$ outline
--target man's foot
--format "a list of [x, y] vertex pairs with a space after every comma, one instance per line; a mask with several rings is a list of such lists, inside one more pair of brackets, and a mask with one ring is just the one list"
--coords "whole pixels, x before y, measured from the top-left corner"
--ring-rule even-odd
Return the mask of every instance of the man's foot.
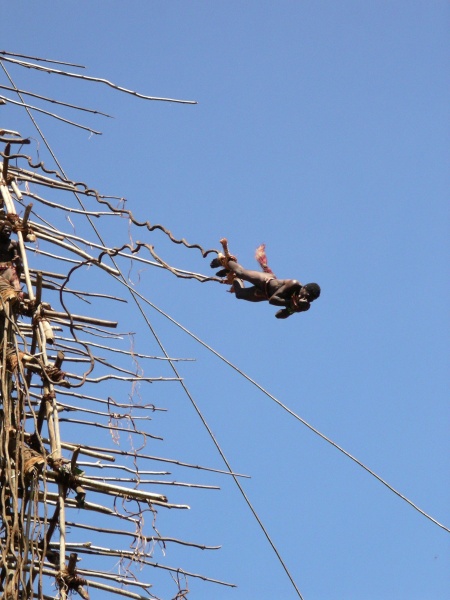
[[211, 268], [224, 267], [226, 268], [226, 265], [227, 261], [225, 255], [220, 252], [219, 252], [217, 257], [212, 260], [210, 264]]
[[215, 273], [216, 277], [225, 278], [227, 275], [228, 271], [226, 269], [222, 269]]

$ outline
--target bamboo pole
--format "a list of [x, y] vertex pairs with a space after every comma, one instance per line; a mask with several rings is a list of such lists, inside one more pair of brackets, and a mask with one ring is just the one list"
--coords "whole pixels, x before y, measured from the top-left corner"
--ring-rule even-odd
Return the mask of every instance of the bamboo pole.
[[98, 480], [107, 481], [129, 482], [141, 485], [165, 485], [176, 486], [200, 489], [218, 490], [222, 489], [218, 486], [205, 485], [179, 482], [175, 481], [153, 480], [146, 480], [139, 477], [133, 478], [119, 478], [103, 476], [94, 476], [90, 475], [89, 478], [92, 481]]
[[81, 323], [85, 323], [92, 324], [104, 327], [116, 328], [118, 324], [116, 321], [112, 321], [85, 316], [81, 315], [69, 314], [61, 312], [46, 308], [42, 308], [42, 316], [51, 319], [55, 318], [60, 319], [66, 319], [80, 322]]
[[[163, 495], [115, 485], [105, 483], [82, 476], [76, 476], [76, 482], [84, 488], [107, 493], [115, 496], [119, 496], [125, 498], [130, 498], [147, 501], [152, 503], [157, 501], [162, 504], [168, 504], [167, 497]], [[59, 478], [59, 474], [53, 471], [47, 471], [45, 476], [49, 479], [57, 482]]]
[[81, 447], [80, 453], [88, 455], [88, 451], [98, 453], [95, 455], [102, 459], [106, 455], [99, 456], [104, 452], [109, 452], [113, 454], [135, 458], [139, 458], [170, 463], [185, 467], [228, 475], [245, 478], [249, 478], [251, 476], [223, 470], [197, 465], [175, 460], [176, 459], [165, 458], [143, 454], [138, 452], [130, 452], [114, 448], [106, 449], [85, 445], [79, 446], [75, 444], [71, 444], [64, 442], [61, 447], [74, 450], [79, 447]]
[[105, 264], [97, 261], [96, 259], [85, 252], [77, 248], [72, 245], [66, 243], [54, 236], [49, 235], [39, 231], [35, 232], [37, 237], [46, 241], [50, 242], [78, 255], [92, 264], [99, 267], [104, 270], [111, 274], [119, 275], [119, 272]]
[[129, 551], [119, 550], [92, 545], [88, 548], [80, 548], [79, 553], [87, 554], [91, 555], [95, 552], [104, 556], [114, 556], [122, 558], [127, 558], [141, 564], [145, 564], [152, 567], [181, 574], [187, 577], [191, 577], [233, 588], [237, 586], [234, 584], [207, 577], [203, 575], [191, 572], [175, 567], [164, 565], [150, 561], [142, 557], [136, 558], [136, 555], [134, 551]]
[[[197, 548], [203, 550], [219, 550], [222, 546], [208, 546], [201, 544], [186, 541], [171, 537], [151, 536], [145, 536], [139, 533], [116, 529], [102, 528], [102, 533], [110, 533], [116, 535], [121, 535], [130, 537], [143, 539], [146, 543], [151, 542], [174, 543]], [[99, 528], [76, 522], [71, 522], [67, 521], [67, 525], [72, 527], [84, 529], [92, 531], [98, 531]]]
[[[104, 452], [100, 452], [74, 444], [70, 444], [65, 442], [61, 442], [61, 448], [73, 451], [80, 447], [80, 453], [84, 455], [89, 456], [103, 460], [114, 462], [116, 458], [110, 454]], [[42, 436], [41, 440], [43, 444], [51, 445], [51, 440]], [[33, 436], [26, 432], [24, 433], [25, 439], [29, 440]]]
[[117, 90], [147, 100], [170, 102], [188, 104], [197, 104], [197, 101], [182, 100], [169, 98], [149, 96], [144, 95], [132, 90], [127, 89], [117, 85], [105, 79], [87, 76], [68, 72], [50, 68], [23, 61], [21, 61], [4, 56], [3, 60], [28, 68], [44, 71], [48, 73], [66, 76], [93, 82], [104, 84]]
[[[55, 461], [61, 458], [61, 444], [56, 397], [52, 383], [46, 382], [43, 386], [43, 400], [49, 434], [52, 456]], [[59, 515], [60, 559], [59, 568], [62, 573], [65, 567], [65, 546], [66, 538], [65, 515], [65, 498], [67, 491], [65, 484], [58, 484], [58, 499], [57, 503]], [[18, 228], [17, 235], [22, 263], [22, 267], [26, 283], [28, 296], [31, 302], [35, 300], [34, 291], [31, 282], [24, 242], [22, 231]], [[38, 321], [36, 329], [38, 344], [41, 357], [46, 367], [48, 363], [46, 352], [46, 337], [44, 327], [42, 321]], [[3, 198], [8, 214], [17, 215], [14, 204], [7, 186], [3, 186], [1, 190]], [[66, 589], [60, 588], [61, 600], [66, 600], [67, 596]]]
[[68, 103], [37, 94], [29, 91], [21, 90], [17, 90], [11, 86], [0, 85], [0, 89], [4, 89], [10, 91], [37, 98], [51, 103], [75, 109], [80, 111], [87, 112], [100, 115], [109, 118], [114, 118], [110, 115], [100, 111], [79, 106]]
[[66, 395], [70, 396], [74, 398], [78, 398], [95, 402], [106, 404], [114, 408], [122, 408], [143, 409], [147, 409], [153, 412], [158, 411], [167, 412], [167, 409], [155, 407], [153, 404], [147, 404], [143, 405], [139, 404], [134, 404], [120, 403], [116, 401], [111, 398], [105, 399], [95, 397], [84, 394], [79, 394], [71, 390], [70, 392], [66, 390], [59, 390], [59, 395]]
[[69, 124], [81, 129], [88, 131], [93, 134], [98, 135], [102, 133], [91, 128], [62, 117], [56, 114], [45, 110], [35, 106], [29, 105], [23, 102], [18, 102], [4, 96], [0, 95], [0, 99], [4, 100], [8, 103], [10, 103], [14, 105], [23, 106], [32, 110], [34, 110], [50, 116], [67, 124]]
[[[126, 517], [117, 513], [116, 511], [104, 506], [95, 504], [88, 501], [83, 502], [83, 510], [91, 510], [97, 512], [101, 512], [104, 514], [115, 516], [122, 519]], [[170, 509], [180, 509], [189, 510], [190, 506], [186, 505], [169, 503], [157, 500], [149, 500], [148, 503], [152, 505], [159, 506]], [[47, 492], [46, 497], [46, 502], [57, 505], [59, 500], [60, 494], [58, 493]], [[71, 508], [80, 509], [79, 503], [73, 498], [65, 497], [65, 506]], [[132, 495], [124, 496], [118, 495], [119, 497], [130, 498], [139, 501], [146, 501], [142, 498], [132, 498]], [[43, 495], [39, 494], [39, 498], [43, 500]]]
[[[82, 425], [88, 427], [94, 427], [100, 429], [106, 429], [111, 432], [118, 431], [125, 432], [131, 435], [139, 435], [145, 438], [143, 439], [150, 438], [148, 439], [163, 441], [162, 437], [150, 434], [147, 432], [140, 430], [117, 426], [110, 424], [112, 423], [105, 424], [77, 419], [68, 418], [64, 417], [60, 417], [59, 422], [62, 423], [64, 422], [78, 425]], [[112, 419], [117, 419], [116, 415], [111, 415]]]

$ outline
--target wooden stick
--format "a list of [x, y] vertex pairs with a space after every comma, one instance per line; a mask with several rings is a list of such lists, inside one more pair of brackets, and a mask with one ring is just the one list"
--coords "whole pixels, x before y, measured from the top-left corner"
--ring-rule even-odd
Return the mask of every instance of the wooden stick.
[[63, 122], [74, 126], [84, 130], [88, 131], [93, 134], [97, 135], [101, 135], [101, 132], [95, 130], [89, 127], [80, 124], [70, 120], [64, 118], [56, 114], [34, 106], [21, 102], [15, 101], [11, 99], [4, 96], [0, 95], [0, 99], [4, 100], [11, 104], [25, 107], [29, 109], [37, 111], [52, 117]]
[[[91, 512], [95, 512], [128, 521], [136, 524], [136, 519], [120, 513], [108, 507], [90, 502], [84, 502], [83, 509]], [[38, 497], [39, 501], [52, 506], [56, 505], [58, 496], [56, 493], [50, 492], [46, 492], [45, 497], [42, 492], [39, 492]], [[65, 500], [65, 504], [66, 508], [80, 510], [80, 507], [75, 499], [68, 497]]]
[[[103, 464], [98, 461], [94, 463], [90, 462], [85, 462], [79, 461], [78, 464], [80, 466], [89, 466], [93, 468], [108, 469], [117, 469], [125, 471], [133, 474], [137, 474], [137, 469], [132, 469], [123, 465], [119, 465], [115, 464], [113, 465], [107, 465]], [[167, 471], [153, 471], [143, 470], [139, 469], [139, 474], [148, 475], [148, 474], [157, 475], [171, 475], [171, 473]]]
[[[116, 511], [103, 506], [87, 502], [84, 502], [83, 506], [83, 510], [91, 510], [114, 516], [117, 516], [121, 518], [127, 518], [123, 515], [119, 515]], [[191, 506], [185, 505], [174, 504], [157, 500], [149, 500], [148, 502], [152, 505], [159, 506], [170, 509], [182, 509], [189, 510]], [[59, 497], [58, 493], [46, 492], [46, 502], [56, 504]], [[72, 498], [66, 497], [65, 500], [65, 506], [71, 508], [76, 508], [78, 511], [80, 508], [76, 500]], [[134, 498], [131, 493], [127, 496], [122, 496], [129, 498], [139, 501], [139, 500], [144, 501], [143, 499]], [[43, 494], [39, 493], [39, 499], [43, 500], [44, 496]]]
[[5, 182], [7, 181], [8, 173], [9, 160], [11, 144], [7, 142], [4, 153], [3, 168], [3, 172], [2, 172]]
[[147, 589], [153, 586], [152, 584], [146, 583], [141, 582], [134, 579], [122, 577], [121, 576], [99, 571], [94, 571], [90, 569], [82, 569], [78, 568], [77, 573], [84, 576], [89, 576], [114, 581], [123, 585], [130, 585]]
[[[222, 546], [207, 546], [202, 544], [198, 544], [193, 542], [189, 542], [175, 538], [170, 537], [150, 536], [145, 536], [135, 532], [124, 531], [123, 529], [110, 529], [102, 528], [101, 532], [106, 534], [110, 533], [116, 535], [122, 535], [130, 537], [143, 539], [146, 543], [151, 542], [173, 543], [198, 548], [202, 550], [219, 550]], [[67, 525], [71, 527], [79, 528], [98, 532], [99, 531], [98, 527], [91, 526], [86, 524], [82, 524], [77, 522], [71, 522], [67, 521]]]
[[[68, 321], [55, 317], [51, 319], [63, 326], [70, 327], [76, 330], [80, 330], [91, 335], [102, 338], [113, 339], [117, 339], [122, 340], [124, 335], [129, 335], [129, 333], [115, 333], [107, 331], [97, 326], [85, 324], [72, 324]], [[99, 333], [95, 333], [93, 331], [102, 333], [106, 335], [100, 335]]]
[[[69, 412], [74, 412], [78, 411], [84, 413], [94, 414], [98, 416], [104, 416], [109, 418], [113, 418], [118, 420], [127, 419], [131, 421], [139, 421], [143, 420], [150, 421], [153, 419], [148, 416], [133, 416], [129, 413], [103, 412], [96, 410], [85, 408], [78, 406], [69, 405], [58, 401], [58, 405], [61, 410]], [[115, 408], [113, 404], [111, 404], [111, 408]]]
[[50, 277], [56, 279], [66, 279], [66, 275], [45, 271], [40, 269], [38, 270], [31, 268], [29, 268], [30, 275], [31, 274], [37, 275], [40, 271], [43, 277]]
[[40, 231], [36, 231], [36, 235], [37, 237], [55, 244], [60, 246], [74, 253], [87, 260], [92, 264], [101, 268], [111, 274], [119, 275], [118, 271], [99, 261], [85, 252], [52, 236], [45, 234]]
[[[102, 345], [89, 341], [81, 340], [78, 342], [85, 344], [89, 346], [96, 347], [118, 353], [138, 358], [142, 358], [156, 360], [181, 361], [195, 361], [195, 358], [173, 358], [150, 355], [141, 354], [133, 351], [127, 351], [109, 346]], [[59, 337], [57, 338], [63, 341], [73, 341], [72, 339], [68, 338]]]
[[[149, 600], [148, 595], [144, 596], [125, 590], [122, 588], [117, 588], [96, 582], [88, 580], [87, 579], [86, 584], [90, 587], [103, 590], [108, 592], [113, 593], [127, 597], [137, 600]], [[57, 578], [59, 574], [56, 570], [43, 567], [42, 572], [47, 575]], [[68, 596], [63, 589], [60, 589], [61, 598], [63, 595], [63, 591], [65, 596]], [[31, 569], [38, 571], [38, 567], [31, 567]], [[26, 567], [29, 569], [30, 567]]]
[[152, 562], [140, 557], [137, 559], [134, 551], [123, 551], [91, 545], [89, 549], [80, 549], [80, 553], [92, 555], [95, 552], [100, 555], [124, 557], [137, 562], [140, 564], [145, 564], [153, 567], [178, 573], [185, 575], [187, 577], [199, 578], [203, 580], [230, 587], [236, 587], [236, 585], [207, 577], [202, 575], [186, 571], [182, 569], [159, 564]]
[[[132, 260], [160, 268], [168, 268], [168, 266], [159, 259], [160, 262], [151, 261], [136, 254], [131, 254], [123, 251], [115, 252], [115, 256], [120, 256]], [[113, 251], [113, 249], [108, 248], [100, 244], [89, 242], [78, 236], [72, 234], [64, 233], [63, 236], [68, 239], [76, 240], [92, 247], [100, 249], [109, 252]], [[201, 274], [181, 269], [169, 267], [175, 274], [190, 276], [197, 278], [210, 280], [211, 277], [205, 276]], [[33, 228], [38, 231], [40, 230], [44, 232], [49, 231], [54, 236], [54, 230], [41, 224], [33, 222]], [[143, 245], [150, 250], [151, 246]], [[218, 278], [212, 278], [215, 280]]]
[[112, 321], [85, 316], [72, 314], [68, 315], [67, 313], [51, 310], [52, 309], [43, 308], [42, 310], [43, 316], [50, 319], [55, 318], [72, 319], [79, 322], [92, 324], [101, 326], [106, 327], [116, 328], [118, 324], [116, 321]]
[[[82, 296], [89, 297], [104, 299], [112, 300], [123, 303], [128, 303], [127, 300], [119, 297], [107, 294], [100, 293], [88, 292], [80, 290], [74, 290], [68, 287], [64, 287], [64, 293], [72, 294], [77, 296], [81, 298]], [[61, 291], [62, 286], [54, 282], [43, 281], [42, 288], [51, 290], [56, 291]], [[36, 285], [36, 280], [32, 279], [31, 280], [32, 285]]]
[[89, 383], [98, 383], [102, 381], [111, 380], [115, 380], [131, 382], [138, 381], [144, 382], [144, 381], [152, 383], [154, 382], [181, 381], [183, 378], [176, 378], [154, 377], [156, 378], [139, 376], [135, 377], [122, 377], [110, 374], [110, 375], [101, 376], [96, 378], [91, 378], [80, 376], [75, 374], [67, 373], [67, 377], [77, 380], [82, 380]]
[[105, 216], [121, 216], [118, 212], [104, 211], [91, 211], [73, 208], [68, 206], [52, 202], [49, 200], [41, 197], [34, 193], [27, 191], [29, 192], [23, 192], [23, 195], [35, 199], [45, 205], [61, 210], [72, 213], [87, 216], [87, 215], [96, 217]]
[[[130, 498], [152, 502], [157, 501], [164, 504], [168, 503], [167, 497], [163, 495], [144, 491], [105, 483], [82, 476], [77, 476], [75, 479], [78, 484], [85, 488], [125, 498]], [[58, 481], [60, 478], [60, 474], [53, 471], [46, 471], [45, 475], [49, 480]]]
[[103, 399], [90, 396], [83, 394], [79, 394], [73, 391], [69, 391], [61, 389], [58, 393], [61, 395], [68, 395], [74, 397], [110, 405], [111, 407], [120, 408], [147, 409], [153, 411], [151, 412], [158, 411], [167, 412], [167, 409], [163, 408], [158, 408], [151, 404], [144, 405], [136, 404], [129, 404], [119, 403], [111, 398], [107, 399]]
[[6, 51], [2, 50], [0, 53], [5, 56], [14, 56], [20, 58], [25, 58], [29, 59], [57, 64], [85, 69], [86, 67], [82, 65], [60, 61], [52, 59], [48, 59], [19, 54]]
[[106, 113], [92, 109], [75, 105], [54, 99], [38, 94], [28, 91], [22, 90], [18, 90], [10, 86], [0, 85], [0, 88], [9, 91], [11, 91], [33, 97], [55, 104], [71, 108], [82, 111], [100, 115], [105, 117], [112, 118], [112, 116]]
[[174, 481], [154, 480], [144, 480], [139, 477], [133, 478], [120, 478], [101, 476], [93, 476], [91, 475], [88, 477], [92, 480], [113, 481], [124, 482], [128, 482], [137, 484], [142, 485], [166, 485], [183, 487], [200, 489], [217, 490], [222, 489], [218, 486], [216, 486], [197, 484], [187, 483]]
[[46, 67], [23, 61], [16, 60], [11, 58], [4, 57], [3, 60], [20, 65], [21, 66], [47, 72], [48, 73], [61, 75], [103, 84], [107, 85], [119, 91], [147, 100], [171, 102], [187, 104], [197, 104], [197, 101], [182, 100], [160, 97], [146, 96], [135, 91], [124, 88], [113, 83], [105, 79], [92, 77], [63, 71]]
[[115, 426], [110, 424], [97, 423], [89, 421], [84, 421], [79, 419], [75, 419], [63, 417], [59, 419], [60, 423], [64, 422], [83, 425], [89, 427], [94, 427], [100, 429], [107, 429], [110, 431], [120, 431], [125, 432], [129, 434], [140, 435], [146, 438], [156, 440], [163, 441], [163, 437], [152, 435], [146, 432], [140, 430], [136, 430], [124, 427]]
[[[85, 455], [90, 456], [104, 460], [115, 462], [115, 457], [109, 454], [86, 448], [80, 447], [80, 453]], [[74, 451], [80, 446], [75, 444], [69, 444], [65, 442], [61, 442], [61, 448], [67, 449], [73, 451]], [[41, 439], [44, 444], [50, 445], [50, 439], [42, 437]], [[31, 438], [31, 434], [25, 431], [24, 436], [27, 441]]]
[[[169, 463], [170, 464], [174, 464], [185, 467], [228, 475], [233, 475], [237, 477], [250, 478], [250, 476], [208, 467], [201, 466], [183, 462], [172, 459], [165, 458], [147, 455], [136, 452], [130, 452], [114, 448], [106, 449], [84, 445], [81, 445], [81, 454], [87, 454], [86, 450], [91, 450], [98, 453], [109, 451], [112, 454], [117, 454], [123, 456], [129, 456], [135, 458], [139, 458]], [[79, 446], [74, 444], [62, 443], [62, 447], [69, 449], [74, 449]], [[101, 455], [100, 458], [104, 458]]]

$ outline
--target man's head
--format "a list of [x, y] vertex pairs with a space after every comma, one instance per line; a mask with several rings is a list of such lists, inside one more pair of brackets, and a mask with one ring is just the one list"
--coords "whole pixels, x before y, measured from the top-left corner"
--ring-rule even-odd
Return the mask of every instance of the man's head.
[[317, 299], [320, 295], [321, 291], [320, 286], [316, 283], [308, 283], [301, 288], [300, 295], [302, 296], [310, 302], [311, 302]]
[[5, 238], [9, 238], [12, 232], [12, 228], [9, 222], [4, 220], [0, 220], [0, 237]]

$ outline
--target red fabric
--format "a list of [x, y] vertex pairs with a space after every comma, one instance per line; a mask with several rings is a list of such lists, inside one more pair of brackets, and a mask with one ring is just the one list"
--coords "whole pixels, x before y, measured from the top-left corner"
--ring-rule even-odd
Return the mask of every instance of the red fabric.
[[256, 250], [255, 255], [255, 257], [257, 261], [260, 265], [263, 271], [266, 273], [274, 274], [270, 267], [268, 266], [267, 261], [267, 257], [265, 251], [265, 244], [261, 244]]

